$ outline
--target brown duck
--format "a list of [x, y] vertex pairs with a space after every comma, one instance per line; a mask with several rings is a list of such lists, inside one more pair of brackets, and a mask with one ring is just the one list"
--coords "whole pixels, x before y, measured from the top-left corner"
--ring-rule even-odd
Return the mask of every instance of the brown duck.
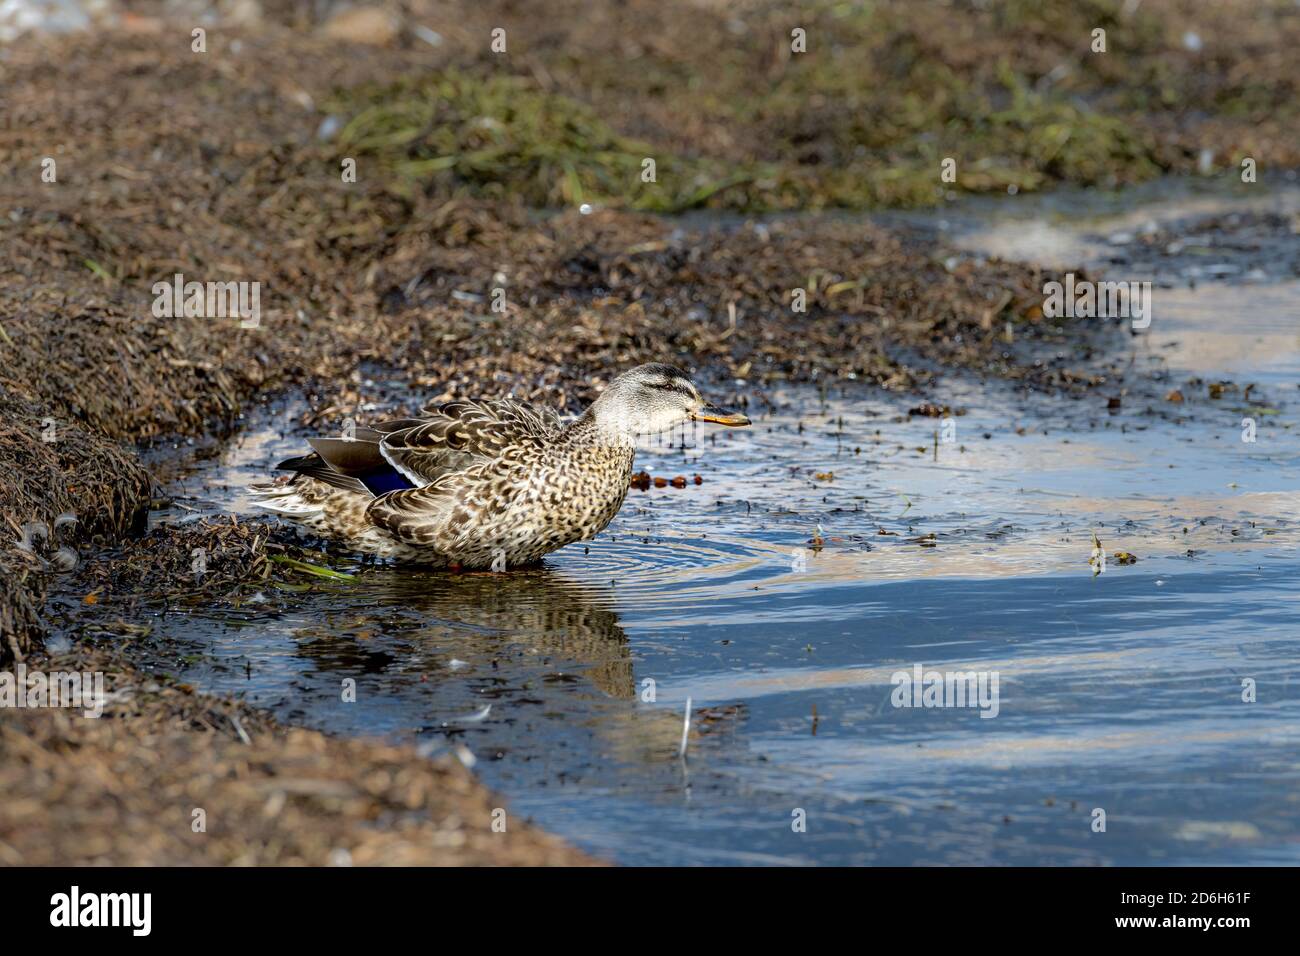
[[423, 417], [394, 420], [355, 430], [351, 437], [310, 439], [313, 453], [283, 462], [277, 468], [295, 472], [291, 480], [254, 488], [257, 506], [295, 521], [324, 536], [340, 540], [359, 552], [422, 565], [499, 570], [531, 564], [564, 545], [594, 537], [609, 524], [627, 496], [637, 437], [661, 433], [689, 420], [734, 426], [749, 425], [749, 418], [708, 405], [682, 370], [664, 364], [646, 364], [618, 376], [580, 417], [565, 425], [553, 410], [533, 408], [508, 399], [451, 402], [428, 409]]

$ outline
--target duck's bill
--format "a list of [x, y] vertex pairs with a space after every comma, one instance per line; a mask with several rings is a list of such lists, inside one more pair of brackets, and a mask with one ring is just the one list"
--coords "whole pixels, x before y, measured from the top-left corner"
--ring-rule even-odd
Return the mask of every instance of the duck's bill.
[[747, 426], [751, 424], [750, 419], [743, 414], [732, 412], [713, 406], [706, 406], [692, 415], [694, 421], [714, 423], [734, 427]]

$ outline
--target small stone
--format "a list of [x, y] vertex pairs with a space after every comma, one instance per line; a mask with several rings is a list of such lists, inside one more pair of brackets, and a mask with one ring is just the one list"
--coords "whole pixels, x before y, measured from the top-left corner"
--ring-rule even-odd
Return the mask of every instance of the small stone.
[[390, 45], [397, 37], [400, 27], [399, 20], [383, 8], [363, 6], [343, 9], [331, 16], [321, 28], [323, 35], [337, 40], [379, 46]]

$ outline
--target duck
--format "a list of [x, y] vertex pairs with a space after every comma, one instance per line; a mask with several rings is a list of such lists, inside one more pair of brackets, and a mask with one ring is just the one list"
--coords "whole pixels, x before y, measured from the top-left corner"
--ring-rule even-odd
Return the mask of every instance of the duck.
[[616, 376], [581, 415], [566, 424], [551, 408], [531, 406], [509, 398], [441, 403], [424, 409], [419, 417], [396, 419], [353, 429], [349, 435], [308, 439], [312, 452], [277, 464], [292, 475], [250, 489], [254, 505], [360, 554], [433, 568], [500, 571], [537, 564], [546, 554], [601, 533], [619, 511], [628, 493], [638, 439], [693, 421], [738, 428], [752, 424], [747, 416], [710, 404], [682, 369], [650, 362]]

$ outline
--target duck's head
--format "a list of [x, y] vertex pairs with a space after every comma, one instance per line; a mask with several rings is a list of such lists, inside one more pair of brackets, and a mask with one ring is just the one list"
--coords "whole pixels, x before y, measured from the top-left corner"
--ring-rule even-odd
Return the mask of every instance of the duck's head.
[[614, 379], [591, 407], [590, 412], [600, 430], [626, 436], [653, 434], [667, 431], [687, 421], [711, 422], [729, 426], [743, 426], [751, 424], [747, 416], [719, 408], [705, 401], [699, 390], [681, 370], [669, 365], [654, 363], [637, 366]]

